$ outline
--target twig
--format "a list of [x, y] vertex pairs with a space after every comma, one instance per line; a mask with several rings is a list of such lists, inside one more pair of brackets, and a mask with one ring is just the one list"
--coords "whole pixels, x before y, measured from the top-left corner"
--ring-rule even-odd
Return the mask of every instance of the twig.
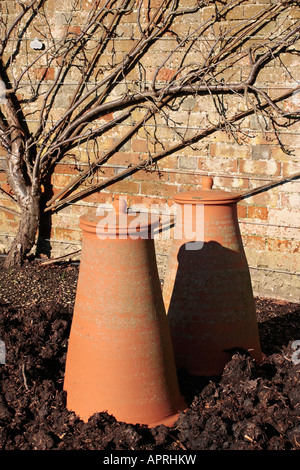
[[22, 369], [22, 374], [25, 388], [26, 388], [27, 391], [28, 389], [27, 380], [25, 374], [25, 363], [23, 363], [22, 366], [21, 371]]
[[55, 258], [50, 259], [50, 260], [43, 261], [39, 264], [44, 265], [46, 265], [53, 264], [57, 262], [59, 262], [65, 259], [69, 258], [69, 259], [73, 257], [77, 254], [81, 253], [81, 250], [77, 250], [77, 251]]
[[170, 435], [170, 436], [175, 442], [182, 450], [187, 450], [187, 448], [177, 439], [171, 434]]

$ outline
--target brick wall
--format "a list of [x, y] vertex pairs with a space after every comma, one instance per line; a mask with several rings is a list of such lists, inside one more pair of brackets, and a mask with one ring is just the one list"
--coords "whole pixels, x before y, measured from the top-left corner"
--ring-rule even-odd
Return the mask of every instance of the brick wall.
[[[211, 175], [214, 179], [214, 187], [234, 191], [252, 189], [300, 171], [300, 132], [299, 123], [278, 130], [277, 137], [273, 129], [253, 114], [245, 118], [240, 124], [239, 142], [223, 130], [215, 132], [189, 147], [176, 152], [158, 161], [151, 171], [141, 170], [113, 184], [78, 201], [68, 204], [44, 221], [43, 241], [54, 257], [80, 249], [81, 233], [78, 227], [78, 217], [99, 204], [111, 204], [116, 195], [126, 195], [128, 204], [133, 208], [143, 205], [149, 207], [153, 204], [172, 206], [174, 193], [200, 188], [203, 175]], [[239, 202], [238, 212], [241, 231], [248, 260], [255, 294], [268, 297], [299, 301], [300, 295], [300, 231], [300, 180], [293, 180]], [[218, 118], [211, 96], [189, 96], [180, 100], [180, 113], [170, 111], [168, 115], [169, 121], [159, 116], [154, 120], [150, 120], [94, 175], [93, 182], [118, 174], [130, 164], [136, 164], [148, 157], [148, 151], [157, 152], [179, 141], [178, 132], [184, 135], [198, 131], [207, 125], [207, 118], [213, 121]], [[297, 55], [285, 53], [280, 60], [267, 65], [259, 74], [258, 83], [274, 97], [295, 86], [295, 77], [300, 78], [300, 67]], [[54, 194], [66, 185], [81, 170], [86, 168], [94, 153], [85, 146], [78, 146], [57, 165], [51, 178], [52, 190]], [[144, 79], [150, 83], [161, 60], [163, 54], [167, 55], [174, 46], [175, 37], [167, 34], [151, 49], [151, 53], [142, 58]], [[114, 44], [114, 53], [118, 56], [128, 52], [137, 33], [136, 12], [135, 7], [118, 29], [123, 38]], [[231, 11], [222, 25], [224, 29], [251, 17], [269, 2], [261, 0], [246, 2]], [[141, 117], [141, 110], [137, 109], [130, 118], [98, 139], [97, 146], [103, 154]], [[13, 213], [1, 209], [0, 230], [0, 247], [4, 253], [17, 230], [18, 220]], [[174, 25], [173, 30], [181, 34], [190, 29], [192, 22], [211, 18], [214, 8], [210, 6], [202, 9], [201, 18], [190, 15]], [[163, 278], [170, 242], [166, 234], [156, 239], [157, 255], [160, 274]], [[250, 69], [249, 58], [238, 59], [233, 69], [223, 71], [224, 79], [229, 74], [239, 80], [246, 76]], [[52, 113], [53, 120], [58, 118], [76, 83], [76, 76], [73, 81], [62, 86], [61, 97]], [[67, 2], [56, 1], [53, 15], [57, 36], [64, 25], [63, 14]], [[244, 111], [245, 101], [239, 96], [226, 95], [223, 103], [234, 113]], [[43, 85], [47, 90], [55, 76], [55, 68], [46, 70], [38, 63], [35, 71], [37, 80], [44, 75]], [[157, 79], [162, 82], [167, 80], [175, 70], [178, 58], [174, 57], [172, 62], [165, 65], [160, 71]], [[260, 31], [257, 39], [262, 40], [282, 25], [284, 13], [276, 22], [271, 22]], [[89, 8], [89, 0], [84, 0], [73, 27], [78, 29]], [[299, 93], [283, 103], [287, 110], [300, 106]], [[0, 193], [0, 205], [15, 211], [15, 204]], [[299, 9], [295, 8], [286, 21], [295, 22], [300, 18]], [[112, 60], [112, 52], [109, 48], [101, 58], [102, 64]], [[134, 83], [140, 76], [135, 68], [127, 79]], [[0, 173], [1, 188], [9, 192], [4, 173]], [[283, 153], [277, 139], [278, 135], [283, 144], [288, 146], [290, 153]], [[122, 81], [114, 91], [114, 97], [122, 93]], [[203, 46], [214, 39], [207, 32]], [[0, 158], [3, 163], [6, 155], [0, 149]], [[195, 2], [191, 0], [185, 2], [185, 6], [193, 6]], [[36, 124], [33, 112], [31, 122], [33, 129]], [[103, 121], [114, 117], [106, 116]]]

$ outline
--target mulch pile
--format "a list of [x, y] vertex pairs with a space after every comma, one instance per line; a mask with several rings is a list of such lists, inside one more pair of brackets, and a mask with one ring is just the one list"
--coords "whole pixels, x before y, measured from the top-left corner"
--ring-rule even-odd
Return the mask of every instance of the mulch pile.
[[133, 425], [120, 422], [107, 413], [97, 413], [85, 424], [75, 414], [66, 409], [63, 388], [64, 369], [78, 274], [78, 266], [69, 264], [43, 266], [37, 263], [28, 263], [20, 269], [6, 270], [0, 267], [0, 339], [6, 344], [6, 363], [0, 366], [0, 450], [148, 450], [152, 451], [217, 450], [300, 450], [300, 444], [300, 363], [300, 348], [295, 341], [300, 340], [299, 304], [256, 298], [257, 314], [262, 348], [267, 358], [259, 366], [244, 352], [236, 351], [220, 377], [204, 378], [193, 377], [184, 372], [179, 373], [180, 388], [189, 406], [171, 429], [161, 425], [150, 430], [147, 426]]

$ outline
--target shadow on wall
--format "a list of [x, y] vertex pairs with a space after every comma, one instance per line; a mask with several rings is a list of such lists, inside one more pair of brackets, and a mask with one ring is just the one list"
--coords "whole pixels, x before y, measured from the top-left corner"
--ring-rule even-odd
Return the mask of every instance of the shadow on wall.
[[178, 266], [168, 312], [168, 319], [173, 342], [177, 368], [185, 368], [190, 374], [199, 375], [218, 375], [232, 355], [232, 351], [236, 348], [252, 351], [253, 356], [260, 361], [261, 355], [258, 334], [255, 306], [248, 264], [244, 252], [237, 252], [224, 247], [216, 242], [212, 241], [204, 243], [202, 248], [193, 250], [192, 243], [182, 245], [178, 253]]
[[52, 215], [51, 211], [47, 212], [43, 211], [46, 207], [47, 202], [51, 199], [54, 193], [52, 184], [51, 179], [53, 171], [48, 173], [43, 183], [44, 189], [41, 194], [40, 206], [41, 212], [41, 217], [37, 242], [36, 249], [36, 256], [45, 255], [49, 258], [51, 257], [51, 246], [50, 241], [51, 235], [52, 219]]

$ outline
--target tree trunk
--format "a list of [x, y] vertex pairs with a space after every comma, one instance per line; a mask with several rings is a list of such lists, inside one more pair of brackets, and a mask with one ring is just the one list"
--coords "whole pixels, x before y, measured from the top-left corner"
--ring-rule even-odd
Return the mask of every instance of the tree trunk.
[[21, 205], [22, 214], [17, 234], [7, 255], [4, 262], [4, 267], [8, 268], [15, 266], [20, 266], [24, 261], [26, 256], [34, 246], [36, 234], [38, 229], [40, 217], [40, 198], [39, 194], [27, 198], [26, 203]]

